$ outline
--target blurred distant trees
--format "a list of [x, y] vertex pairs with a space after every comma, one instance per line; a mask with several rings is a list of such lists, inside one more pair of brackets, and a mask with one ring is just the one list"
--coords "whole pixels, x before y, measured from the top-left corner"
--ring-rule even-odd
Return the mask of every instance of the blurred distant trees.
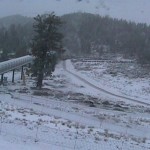
[[[69, 14], [62, 16], [62, 18], [66, 23], [63, 27], [62, 31], [64, 34], [64, 45], [75, 53], [81, 55], [88, 55], [95, 50], [101, 54], [102, 54], [104, 48], [109, 47], [109, 52], [112, 53], [120, 53], [124, 55], [126, 57], [133, 57], [137, 59], [141, 62], [143, 63], [150, 62], [150, 26], [146, 24], [140, 23], [128, 22], [124, 20], [114, 19], [107, 16], [103, 17], [99, 16], [101, 15], [96, 15], [88, 13], [72, 13], [74, 14]], [[72, 43], [76, 43], [77, 44], [72, 44]]]
[[33, 36], [33, 31], [32, 24], [21, 25], [19, 24], [11, 24], [8, 28], [3, 26], [1, 27], [0, 28], [0, 47], [1, 57], [0, 61], [2, 61], [6, 60], [13, 55], [15, 56], [13, 57], [18, 57], [23, 56], [27, 54], [30, 47], [30, 43], [31, 39]]
[[[137, 59], [141, 63], [150, 63], [150, 26], [146, 24], [142, 23], [138, 23], [130, 22], [123, 20], [111, 18], [107, 16], [101, 17], [103, 16], [87, 13], [74, 13], [70, 14], [64, 15], [60, 17], [64, 24], [59, 28], [63, 35], [64, 35], [63, 44], [66, 49], [69, 50], [72, 55], [87, 56], [96, 51], [101, 55], [105, 52], [107, 47], [108, 52], [115, 54], [115, 53], [119, 53], [123, 55], [128, 58], [128, 57], [132, 57]], [[0, 52], [3, 51], [1, 55], [1, 61], [8, 59], [8, 53], [15, 53], [15, 57], [18, 57], [27, 54], [30, 47], [30, 43], [33, 38], [34, 34], [33, 27], [33, 22], [30, 17], [29, 21], [27, 21], [28, 18], [21, 19], [21, 17], [19, 22], [15, 19], [12, 19], [16, 21], [12, 23], [5, 20], [5, 23], [2, 24], [0, 18]], [[21, 24], [22, 21], [25, 24]], [[9, 25], [8, 27], [7, 22]]]

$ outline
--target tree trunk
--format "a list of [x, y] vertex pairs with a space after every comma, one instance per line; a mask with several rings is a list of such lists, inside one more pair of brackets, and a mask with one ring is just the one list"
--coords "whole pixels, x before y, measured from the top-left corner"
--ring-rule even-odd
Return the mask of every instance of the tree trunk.
[[43, 77], [43, 73], [39, 73], [37, 77], [37, 88], [41, 89], [42, 85]]

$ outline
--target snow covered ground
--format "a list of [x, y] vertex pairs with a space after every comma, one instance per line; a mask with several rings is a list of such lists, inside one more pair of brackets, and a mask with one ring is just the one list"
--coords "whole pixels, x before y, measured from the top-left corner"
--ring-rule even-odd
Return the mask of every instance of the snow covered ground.
[[[14, 85], [11, 82], [11, 73], [7, 74], [8, 82], [6, 86], [0, 86], [0, 148], [4, 150], [12, 149], [13, 150], [44, 150], [89, 150], [146, 150], [150, 149], [150, 108], [134, 103], [130, 103], [119, 101], [115, 101], [110, 98], [103, 95], [98, 91], [64, 70], [62, 61], [57, 66], [57, 67], [52, 78], [46, 77], [43, 83], [44, 85], [41, 91], [34, 89], [35, 82], [34, 78], [26, 77], [26, 85], [23, 85], [20, 79], [20, 73], [16, 73], [16, 77]], [[73, 66], [68, 61], [66, 65], [70, 71], [74, 70]], [[85, 72], [78, 72], [82, 77], [82, 73], [85, 75]], [[94, 78], [91, 75], [90, 78]], [[89, 79], [89, 76], [85, 78]]]
[[[142, 101], [148, 103], [150, 103], [150, 82], [149, 73], [145, 72], [142, 74], [141, 72], [144, 70], [138, 70], [140, 69], [136, 67], [134, 63], [111, 63], [106, 61], [102, 62], [86, 62], [78, 61], [73, 63], [75, 65], [71, 67], [77, 69], [72, 71], [79, 73], [77, 74], [88, 80], [99, 87], [116, 94], [121, 95]], [[69, 66], [72, 65], [72, 64], [68, 59]], [[140, 74], [140, 76], [136, 75]]]

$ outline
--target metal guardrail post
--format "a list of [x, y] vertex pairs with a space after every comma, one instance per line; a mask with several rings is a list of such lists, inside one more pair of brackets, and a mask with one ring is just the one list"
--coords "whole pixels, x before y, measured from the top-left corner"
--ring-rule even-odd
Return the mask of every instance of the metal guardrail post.
[[13, 71], [12, 79], [12, 83], [14, 83], [14, 78], [15, 68]]
[[23, 71], [24, 67], [25, 66], [22, 66], [21, 73], [21, 81], [23, 78], [23, 73], [24, 69]]
[[3, 84], [4, 74], [1, 74], [1, 84]]
[[31, 63], [29, 63], [28, 67], [31, 68]]

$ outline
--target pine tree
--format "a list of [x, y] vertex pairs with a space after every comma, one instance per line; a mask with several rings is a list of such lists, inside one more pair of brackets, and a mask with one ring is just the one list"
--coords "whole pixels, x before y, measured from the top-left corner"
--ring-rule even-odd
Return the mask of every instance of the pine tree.
[[62, 35], [59, 31], [59, 27], [60, 27], [62, 23], [59, 17], [57, 16], [53, 13], [50, 14], [40, 15], [34, 18], [35, 22], [33, 26], [35, 33], [36, 33], [33, 40], [32, 47], [32, 53], [35, 57], [34, 68], [35, 72], [37, 75], [37, 87], [41, 89], [42, 85], [43, 78], [47, 71], [47, 69], [52, 70], [51, 68], [48, 68], [52, 65], [48, 65], [46, 64], [50, 64], [49, 57], [50, 56], [48, 54], [52, 51], [57, 51], [62, 48], [61, 41], [63, 36]]

